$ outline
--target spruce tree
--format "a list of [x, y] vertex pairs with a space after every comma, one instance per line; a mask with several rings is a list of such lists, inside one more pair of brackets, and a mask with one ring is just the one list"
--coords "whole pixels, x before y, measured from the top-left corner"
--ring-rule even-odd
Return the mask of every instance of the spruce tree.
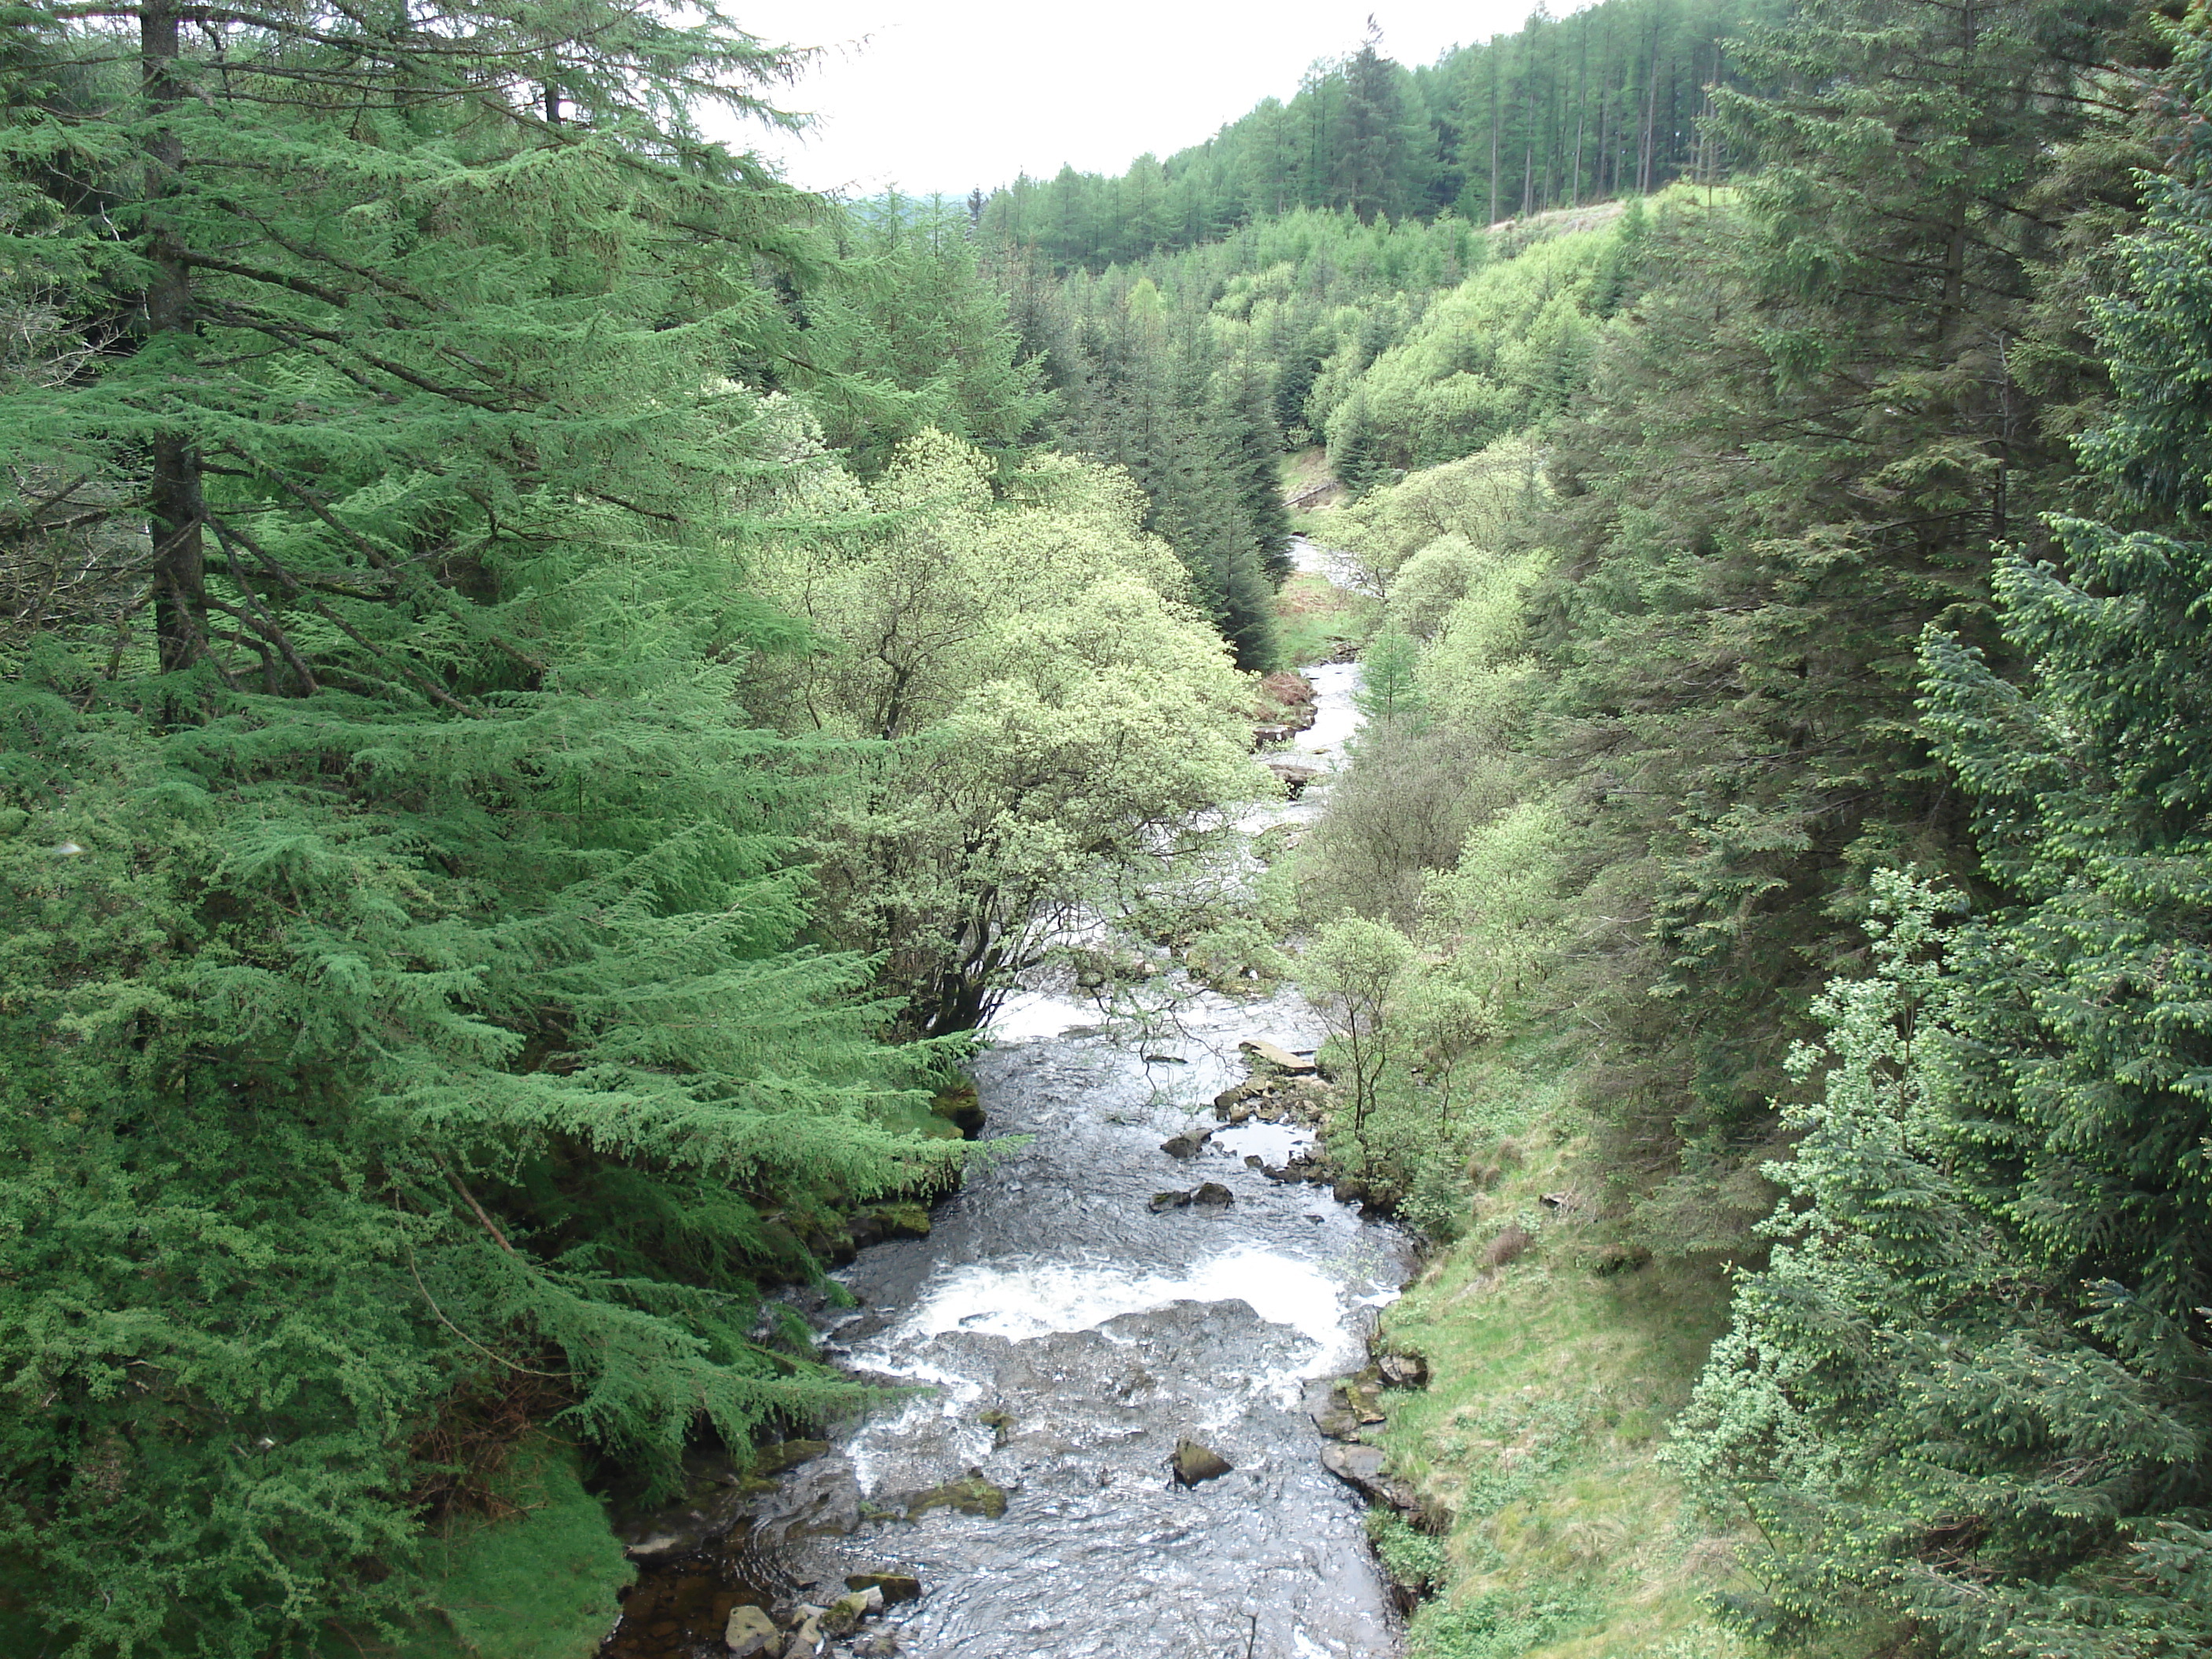
[[1936, 895], [1907, 878], [1877, 878], [1876, 974], [1830, 986], [1826, 1053], [1800, 1051], [1798, 1075], [1825, 1072], [1820, 1105], [1800, 1109], [1772, 1262], [1740, 1281], [1735, 1319], [1679, 1431], [1682, 1464], [1757, 1520], [1764, 1546], [1751, 1565], [1765, 1593], [1737, 1608], [1766, 1632], [1883, 1618], [1933, 1652], [2087, 1659], [2202, 1652], [2212, 1594], [2212, 1295], [2211, 963], [2207, 962], [2212, 739], [2203, 609], [2212, 586], [2212, 380], [2206, 368], [2212, 283], [2212, 176], [2203, 118], [2212, 110], [2212, 35], [2201, 6], [2173, 35], [2180, 155], [2151, 191], [2147, 226], [2121, 245], [2126, 291], [2096, 309], [2114, 380], [2112, 415], [2080, 447], [2117, 520], [2053, 517], [2063, 566], [2014, 553], [1996, 573], [2002, 641], [2023, 667], [2014, 684], [1958, 633], [1930, 629], [1923, 643], [1928, 725], [1973, 801], [1976, 842], [2006, 905], [1944, 935]]

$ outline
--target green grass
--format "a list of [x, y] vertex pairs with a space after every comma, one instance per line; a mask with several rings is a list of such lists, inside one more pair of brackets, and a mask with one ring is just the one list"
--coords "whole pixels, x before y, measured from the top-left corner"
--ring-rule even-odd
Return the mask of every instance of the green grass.
[[[1686, 1512], [1680, 1486], [1655, 1458], [1727, 1314], [1727, 1285], [1716, 1270], [1674, 1262], [1603, 1274], [1595, 1268], [1609, 1240], [1578, 1141], [1558, 1135], [1543, 1112], [1564, 1091], [1548, 1091], [1524, 1126], [1477, 1162], [1507, 1167], [1476, 1200], [1465, 1237], [1429, 1267], [1384, 1322], [1387, 1345], [1427, 1357], [1429, 1387], [1389, 1395], [1389, 1421], [1378, 1435], [1395, 1467], [1455, 1517], [1443, 1549], [1446, 1587], [1415, 1616], [1410, 1659], [1735, 1659], [1749, 1650], [1710, 1620], [1702, 1595], [1733, 1580], [1731, 1540], [1711, 1535]], [[1520, 1255], [1493, 1267], [1487, 1252], [1504, 1228], [1516, 1224], [1535, 1236]], [[1541, 1194], [1581, 1189], [1577, 1203], [1562, 1212], [1542, 1205]]]
[[1339, 640], [1363, 645], [1378, 623], [1381, 609], [1373, 599], [1337, 586], [1312, 573], [1299, 572], [1287, 580], [1275, 598], [1275, 611], [1280, 660], [1297, 667], [1331, 659]]

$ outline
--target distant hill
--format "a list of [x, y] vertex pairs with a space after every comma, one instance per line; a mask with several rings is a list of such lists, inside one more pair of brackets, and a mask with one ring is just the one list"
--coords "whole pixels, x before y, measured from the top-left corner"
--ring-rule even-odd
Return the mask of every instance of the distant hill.
[[1317, 64], [1289, 103], [1269, 98], [1200, 144], [1167, 157], [1141, 155], [1118, 177], [1064, 169], [1048, 181], [1023, 177], [975, 205], [987, 234], [1036, 250], [1061, 268], [1093, 268], [1206, 243], [1255, 219], [1303, 208], [1348, 210], [1366, 222], [1455, 216], [1480, 224], [1659, 188], [1678, 179], [1716, 177], [1731, 161], [1698, 131], [1711, 85], [1736, 79], [1727, 42], [1750, 28], [1785, 16], [1789, 0], [1608, 0], [1563, 18], [1540, 10], [1517, 33], [1449, 51], [1432, 65], [1410, 69], [1390, 59], [1374, 30], [1354, 53]]

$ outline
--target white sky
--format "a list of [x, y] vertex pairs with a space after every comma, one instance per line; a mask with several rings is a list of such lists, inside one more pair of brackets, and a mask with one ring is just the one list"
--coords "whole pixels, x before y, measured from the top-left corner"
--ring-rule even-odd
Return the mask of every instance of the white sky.
[[1451, 46], [1518, 29], [1534, 0], [726, 0], [738, 27], [770, 43], [828, 47], [818, 68], [781, 101], [820, 118], [817, 131], [804, 141], [732, 134], [734, 141], [781, 156], [793, 183], [816, 190], [874, 192], [893, 184], [909, 193], [958, 195], [1010, 181], [1018, 172], [1048, 177], [1066, 162], [1082, 170], [1119, 172], [1146, 149], [1163, 156], [1202, 140], [1269, 94], [1288, 100], [1311, 61], [1356, 50], [1370, 11], [1383, 30], [1382, 51], [1407, 65], [1428, 64]]

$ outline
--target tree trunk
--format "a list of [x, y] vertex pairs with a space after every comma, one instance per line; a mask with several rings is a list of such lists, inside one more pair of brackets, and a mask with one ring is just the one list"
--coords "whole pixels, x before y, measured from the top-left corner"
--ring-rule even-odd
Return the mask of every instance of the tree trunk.
[[1492, 55], [1489, 168], [1489, 207], [1487, 224], [1497, 223], [1498, 203], [1498, 173], [1499, 146], [1499, 125], [1501, 112], [1499, 96], [1499, 73], [1496, 54]]
[[[143, 294], [149, 350], [186, 350], [191, 328], [190, 278], [182, 243], [163, 206], [179, 189], [183, 162], [182, 137], [158, 121], [179, 101], [174, 68], [179, 54], [179, 22], [170, 0], [150, 0], [141, 12], [142, 90], [149, 116], [156, 122], [145, 143], [145, 182], [148, 207], [147, 253], [155, 273]], [[206, 604], [201, 483], [196, 452], [185, 434], [171, 432], [153, 440], [147, 507], [154, 556], [152, 576], [159, 659], [164, 672], [185, 669], [201, 660], [206, 647]]]

